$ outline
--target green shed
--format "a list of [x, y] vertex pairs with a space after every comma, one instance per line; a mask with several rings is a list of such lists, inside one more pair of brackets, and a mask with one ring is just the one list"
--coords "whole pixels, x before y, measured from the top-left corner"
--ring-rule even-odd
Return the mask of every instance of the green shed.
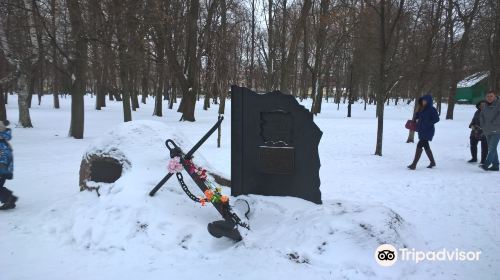
[[489, 72], [480, 72], [472, 75], [459, 82], [457, 85], [457, 89], [455, 99], [459, 102], [465, 102], [475, 104], [480, 101], [484, 99], [488, 88], [488, 82]]

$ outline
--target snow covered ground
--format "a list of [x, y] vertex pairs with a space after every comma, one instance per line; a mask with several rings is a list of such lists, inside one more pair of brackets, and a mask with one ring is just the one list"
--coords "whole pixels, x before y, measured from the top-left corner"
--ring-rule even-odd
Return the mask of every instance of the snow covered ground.
[[[165, 110], [164, 118], [152, 117], [152, 99], [133, 114], [134, 123], [122, 124], [121, 103], [110, 103], [101, 111], [93, 110], [94, 99], [86, 97], [85, 140], [75, 140], [67, 137], [70, 114], [69, 99], [61, 99], [61, 110], [52, 110], [51, 97], [47, 95], [40, 106], [34, 105], [30, 111], [35, 129], [14, 128], [15, 179], [6, 183], [20, 198], [17, 209], [0, 215], [0, 279], [10, 280], [25, 279], [195, 279], [258, 279], [498, 279], [500, 272], [500, 173], [485, 173], [475, 165], [466, 163], [469, 158], [467, 127], [475, 106], [456, 105], [454, 121], [442, 120], [437, 126], [436, 138], [431, 143], [439, 167], [432, 170], [426, 169], [427, 161], [424, 155], [416, 172], [405, 169], [413, 157], [415, 145], [405, 143], [408, 131], [403, 127], [413, 107], [404, 104], [386, 107], [383, 157], [374, 156], [376, 121], [373, 105], [364, 111], [361, 103], [353, 106], [353, 118], [345, 118], [346, 106], [342, 103], [340, 110], [332, 103], [323, 104], [323, 112], [315, 120], [324, 133], [320, 146], [323, 205], [318, 206], [299, 199], [252, 196], [246, 198], [252, 206], [251, 231], [244, 231], [244, 241], [236, 244], [228, 240], [212, 238], [206, 230], [207, 223], [219, 218], [214, 209], [193, 204], [182, 192], [176, 181], [172, 179], [153, 199], [146, 194], [165, 174], [168, 157], [163, 141], [170, 136], [188, 146], [197, 141], [217, 119], [216, 106], [204, 112], [198, 103], [195, 123], [178, 122], [180, 115], [173, 110]], [[110, 139], [132, 160], [132, 168], [99, 198], [92, 192], [79, 192], [78, 173], [81, 157], [91, 146], [108, 144]], [[375, 249], [381, 242], [424, 251], [445, 249], [483, 252], [478, 262], [399, 262], [391, 267], [379, 267], [373, 257]], [[222, 149], [216, 149], [215, 135], [200, 149], [195, 161], [230, 176], [230, 113], [222, 125]], [[18, 118], [16, 97], [11, 95], [8, 106], [8, 117], [13, 122]]]

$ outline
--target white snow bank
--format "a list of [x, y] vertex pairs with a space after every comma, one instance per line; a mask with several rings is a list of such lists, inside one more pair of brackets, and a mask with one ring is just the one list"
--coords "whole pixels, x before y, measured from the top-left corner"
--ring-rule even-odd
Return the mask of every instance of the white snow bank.
[[[48, 213], [46, 229], [64, 244], [70, 244], [95, 252], [138, 251], [150, 254], [166, 252], [173, 257], [199, 259], [218, 257], [225, 263], [234, 261], [235, 256], [243, 256], [245, 262], [263, 257], [333, 272], [349, 279], [367, 279], [372, 278], [397, 279], [413, 272], [412, 268], [404, 264], [398, 264], [389, 271], [377, 265], [371, 253], [381, 244], [389, 243], [399, 248], [413, 246], [415, 241], [411, 228], [402, 217], [387, 207], [355, 204], [344, 201], [324, 201], [324, 205], [317, 205], [301, 199], [285, 197], [268, 197], [253, 195], [245, 197], [252, 209], [250, 216], [251, 231], [241, 229], [244, 240], [238, 244], [226, 239], [213, 239], [206, 230], [207, 223], [220, 219], [218, 213], [210, 205], [203, 207], [191, 201], [183, 192], [175, 179], [171, 179], [155, 197], [149, 197], [148, 192], [165, 175], [169, 156], [163, 141], [168, 138], [172, 138], [187, 151], [190, 145], [178, 134], [161, 123], [152, 121], [141, 121], [122, 124], [89, 147], [87, 153], [99, 151], [106, 152], [118, 150], [131, 162], [130, 168], [114, 183], [101, 190], [101, 198], [90, 192], [83, 192], [74, 197], [74, 214], [67, 220], [56, 219], [53, 210]], [[186, 175], [185, 180], [193, 193], [201, 195], [199, 189]], [[205, 167], [206, 162], [198, 155], [194, 161]], [[231, 189], [223, 188], [223, 194], [229, 194]]]
[[[286, 257], [291, 261], [309, 265], [323, 269], [332, 269], [337, 276], [341, 275], [347, 279], [367, 279], [375, 275], [389, 277], [375, 262], [372, 255], [365, 253], [374, 251], [379, 245], [388, 243], [400, 248], [407, 247], [415, 245], [412, 226], [406, 223], [402, 217], [387, 207], [371, 205], [361, 205], [345, 201], [325, 201], [321, 206], [300, 199], [288, 197], [266, 197], [253, 195], [248, 198], [252, 211], [250, 218], [251, 230], [244, 237], [244, 245], [245, 249], [269, 250], [270, 254]], [[400, 271], [395, 274], [403, 275], [412, 268], [403, 266], [396, 266]]]

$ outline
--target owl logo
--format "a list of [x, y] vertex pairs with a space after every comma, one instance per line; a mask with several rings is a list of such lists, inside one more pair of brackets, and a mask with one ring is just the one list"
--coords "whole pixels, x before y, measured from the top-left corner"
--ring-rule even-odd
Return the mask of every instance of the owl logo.
[[375, 251], [375, 261], [380, 265], [386, 267], [391, 266], [395, 264], [397, 260], [397, 250], [393, 245], [387, 244], [381, 244]]

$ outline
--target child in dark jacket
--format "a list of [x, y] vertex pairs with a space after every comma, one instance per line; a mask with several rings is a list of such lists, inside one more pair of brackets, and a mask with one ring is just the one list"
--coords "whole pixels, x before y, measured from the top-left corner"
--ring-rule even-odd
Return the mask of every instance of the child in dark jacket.
[[469, 126], [471, 128], [470, 139], [470, 148], [472, 159], [467, 162], [474, 163], [478, 161], [477, 156], [478, 149], [477, 148], [478, 143], [481, 142], [481, 157], [480, 164], [484, 164], [488, 153], [488, 144], [485, 136], [481, 127], [480, 120], [480, 115], [483, 108], [485, 104], [484, 100], [476, 104], [477, 111], [475, 113]]
[[416, 150], [414, 159], [412, 163], [407, 167], [412, 170], [415, 170], [418, 162], [424, 150], [429, 159], [430, 163], [426, 168], [432, 168], [436, 166], [436, 163], [431, 149], [429, 143], [433, 139], [435, 132], [435, 124], [440, 121], [439, 115], [436, 109], [433, 105], [433, 101], [432, 96], [428, 94], [423, 96], [418, 100], [419, 110], [415, 115], [414, 119], [417, 123], [417, 130], [419, 139]]
[[12, 140], [11, 139], [11, 129], [6, 127], [10, 124], [8, 121], [0, 121], [0, 202], [3, 204], [0, 206], [0, 210], [6, 210], [15, 208], [16, 206], [17, 197], [13, 195], [12, 191], [3, 186], [7, 180], [11, 180], [13, 177], [13, 152], [11, 147], [8, 141]]

